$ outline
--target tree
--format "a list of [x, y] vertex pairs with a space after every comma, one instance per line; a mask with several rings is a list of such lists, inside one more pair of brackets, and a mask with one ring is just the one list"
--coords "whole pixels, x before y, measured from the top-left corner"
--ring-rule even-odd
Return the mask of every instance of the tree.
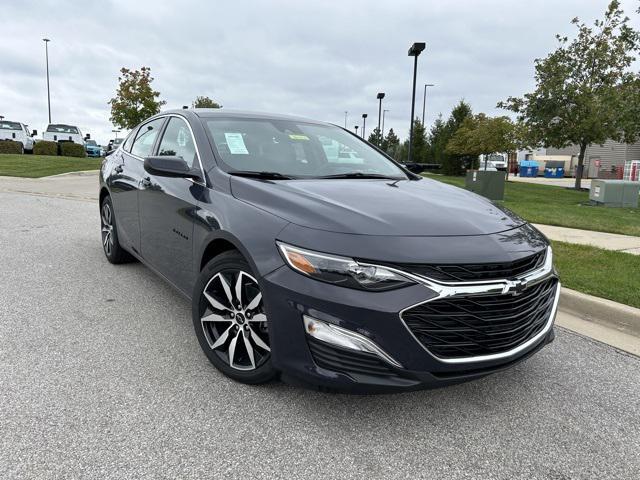
[[466, 155], [461, 155], [449, 153], [446, 148], [449, 141], [455, 134], [463, 123], [466, 118], [472, 116], [472, 110], [470, 105], [461, 99], [458, 104], [454, 107], [447, 121], [443, 122], [441, 118], [438, 119], [431, 130], [429, 140], [433, 161], [441, 164], [443, 173], [447, 175], [460, 175], [464, 174], [465, 166], [473, 168], [478, 157]]
[[397, 151], [399, 148], [400, 141], [392, 128], [391, 127], [386, 136], [382, 142], [382, 146], [383, 150], [387, 152], [387, 154], [395, 158], [396, 158]]
[[412, 161], [415, 162], [422, 163], [426, 162], [428, 155], [428, 146], [425, 128], [421, 121], [416, 117], [413, 128], [413, 139], [411, 148], [412, 152]]
[[118, 79], [119, 85], [115, 97], [108, 102], [111, 106], [111, 115], [110, 119], [113, 124], [123, 129], [131, 129], [148, 117], [159, 113], [160, 109], [166, 102], [157, 99], [160, 95], [159, 91], [154, 91], [151, 85], [152, 80], [150, 67], [143, 67], [139, 70], [131, 70], [123, 67], [120, 71], [121, 75]]
[[631, 27], [617, 0], [613, 0], [609, 5], [602, 20], [596, 20], [592, 28], [576, 18], [571, 21], [578, 29], [575, 39], [570, 42], [567, 37], [556, 36], [560, 46], [543, 59], [535, 59], [536, 89], [520, 98], [510, 97], [504, 102], [499, 102], [498, 107], [516, 112], [526, 131], [529, 146], [548, 146], [560, 148], [575, 144], [580, 148], [576, 173], [575, 188], [580, 188], [586, 149], [593, 144], [602, 144], [608, 139], [620, 141], [633, 142], [638, 135], [640, 106], [640, 83], [639, 74], [629, 71], [640, 43], [639, 34]]
[[215, 109], [222, 108], [222, 106], [210, 98], [206, 96], [198, 96], [193, 103], [193, 108], [213, 108]]
[[476, 157], [483, 155], [487, 156], [493, 153], [513, 152], [517, 149], [516, 130], [510, 118], [504, 116], [492, 118], [481, 113], [477, 115], [466, 117], [460, 127], [450, 139], [447, 144], [446, 151], [450, 154]]
[[381, 132], [376, 126], [373, 131], [369, 136], [368, 138], [368, 142], [379, 147], [381, 147], [382, 141], [382, 137]]

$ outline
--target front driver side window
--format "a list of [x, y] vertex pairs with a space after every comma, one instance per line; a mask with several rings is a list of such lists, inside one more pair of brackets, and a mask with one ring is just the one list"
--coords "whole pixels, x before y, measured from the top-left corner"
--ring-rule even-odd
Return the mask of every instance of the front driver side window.
[[157, 136], [164, 121], [164, 118], [159, 118], [144, 125], [139, 129], [131, 150], [132, 154], [142, 158], [144, 158], [152, 155], [153, 147]]
[[195, 145], [188, 126], [185, 120], [177, 117], [171, 117], [163, 135], [158, 151], [158, 155], [163, 156], [176, 156], [181, 157], [192, 169], [197, 159]]

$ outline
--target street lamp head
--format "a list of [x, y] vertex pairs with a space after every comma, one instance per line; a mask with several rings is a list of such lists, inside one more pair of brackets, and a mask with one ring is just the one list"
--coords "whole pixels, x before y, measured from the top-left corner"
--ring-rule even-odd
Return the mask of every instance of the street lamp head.
[[354, 128], [356, 132], [357, 132], [357, 131], [359, 127], [358, 125], [355, 125]]
[[187, 105], [183, 105], [182, 108], [182, 109], [186, 109], [185, 110], [189, 108]]
[[408, 56], [419, 56], [421, 52], [425, 50], [426, 46], [425, 42], [416, 42], [411, 46], [408, 52]]
[[385, 93], [381, 92], [377, 94], [377, 99], [381, 100], [382, 99], [385, 97]]
[[363, 113], [362, 116], [363, 119], [366, 119], [368, 115], [369, 114]]
[[46, 38], [41, 39], [45, 42], [50, 42], [51, 40], [47, 38]]

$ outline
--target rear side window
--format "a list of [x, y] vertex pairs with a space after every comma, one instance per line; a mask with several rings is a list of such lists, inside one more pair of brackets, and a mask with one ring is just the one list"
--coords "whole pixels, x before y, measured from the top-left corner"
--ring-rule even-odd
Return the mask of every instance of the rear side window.
[[131, 152], [131, 146], [136, 135], [137, 131], [133, 130], [128, 136], [125, 141], [123, 145], [123, 149], [127, 152]]
[[163, 156], [181, 156], [192, 169], [196, 160], [196, 151], [193, 137], [185, 120], [177, 117], [171, 117], [163, 135], [158, 151], [158, 155]]
[[154, 144], [165, 118], [160, 118], [142, 125], [138, 131], [131, 150], [132, 154], [143, 158], [146, 157], [151, 156]]

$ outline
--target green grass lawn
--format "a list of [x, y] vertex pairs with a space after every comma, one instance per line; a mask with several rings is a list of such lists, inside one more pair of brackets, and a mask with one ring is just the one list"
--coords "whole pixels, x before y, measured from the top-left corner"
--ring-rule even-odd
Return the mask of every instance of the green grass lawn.
[[554, 261], [560, 275], [563, 286], [585, 293], [640, 308], [640, 256], [622, 252], [610, 251], [593, 247], [559, 242], [552, 242], [554, 254]]
[[[530, 222], [574, 228], [640, 236], [640, 209], [622, 208], [609, 208], [586, 205], [589, 200], [587, 191], [577, 191], [561, 187], [515, 182], [507, 182], [505, 189], [505, 198], [503, 204], [508, 208]], [[465, 177], [454, 177], [439, 175], [428, 174], [424, 176], [464, 188]]]
[[82, 158], [55, 156], [33, 155], [5, 154], [0, 154], [0, 176], [8, 176], [36, 178], [75, 171], [88, 170], [96, 170], [100, 168], [101, 163], [101, 159], [97, 158]]

